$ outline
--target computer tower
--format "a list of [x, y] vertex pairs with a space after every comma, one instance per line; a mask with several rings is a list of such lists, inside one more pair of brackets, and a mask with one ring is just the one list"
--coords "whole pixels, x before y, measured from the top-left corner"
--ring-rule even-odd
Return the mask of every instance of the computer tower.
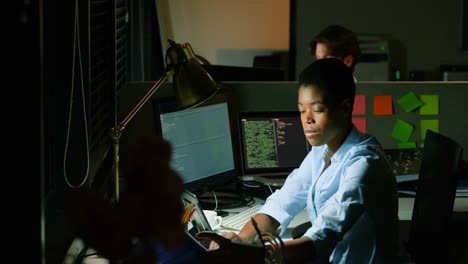
[[468, 81], [468, 65], [442, 65], [440, 68], [442, 81]]
[[361, 55], [355, 69], [355, 76], [358, 81], [397, 81], [406, 79], [406, 65], [405, 61], [406, 53], [402, 44], [397, 40], [385, 35], [370, 35], [358, 34], [358, 39], [361, 50]]

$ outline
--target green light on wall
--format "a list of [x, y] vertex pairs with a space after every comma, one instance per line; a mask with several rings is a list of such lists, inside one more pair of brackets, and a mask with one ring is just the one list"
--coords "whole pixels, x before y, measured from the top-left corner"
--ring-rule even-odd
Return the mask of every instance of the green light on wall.
[[398, 80], [396, 81], [400, 80], [401, 76], [401, 74], [399, 70], [396, 70], [395, 73], [395, 80]]
[[383, 51], [381, 52], [385, 51], [385, 44], [383, 43], [381, 43], [379, 47], [380, 51]]

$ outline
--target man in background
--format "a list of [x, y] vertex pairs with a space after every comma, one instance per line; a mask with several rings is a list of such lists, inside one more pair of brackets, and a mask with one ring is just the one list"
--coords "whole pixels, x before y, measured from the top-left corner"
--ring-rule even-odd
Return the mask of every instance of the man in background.
[[339, 25], [329, 25], [317, 34], [312, 40], [309, 45], [309, 50], [312, 56], [317, 59], [330, 58], [336, 58], [340, 60], [354, 72], [355, 67], [358, 62], [361, 55], [360, 47], [355, 33], [350, 30], [349, 29]]

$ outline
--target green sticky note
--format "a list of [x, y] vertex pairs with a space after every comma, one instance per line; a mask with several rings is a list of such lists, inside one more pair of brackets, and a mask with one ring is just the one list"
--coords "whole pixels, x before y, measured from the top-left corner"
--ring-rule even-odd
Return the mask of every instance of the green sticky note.
[[421, 95], [420, 98], [422, 105], [419, 110], [421, 115], [438, 115], [439, 113], [439, 96], [437, 95]]
[[408, 123], [400, 119], [397, 119], [396, 121], [391, 135], [392, 137], [400, 142], [407, 142], [410, 137], [414, 127]]
[[428, 129], [429, 129], [435, 132], [439, 133], [439, 120], [435, 119], [430, 119], [426, 120], [421, 120], [421, 126], [420, 124], [421, 130], [421, 142], [424, 142], [426, 133]]
[[414, 110], [422, 105], [422, 103], [414, 93], [415, 92], [410, 92], [398, 99], [398, 104], [402, 107], [405, 112], [409, 112]]
[[416, 143], [414, 142], [402, 142], [398, 143], [398, 148], [401, 149], [415, 149], [416, 147]]

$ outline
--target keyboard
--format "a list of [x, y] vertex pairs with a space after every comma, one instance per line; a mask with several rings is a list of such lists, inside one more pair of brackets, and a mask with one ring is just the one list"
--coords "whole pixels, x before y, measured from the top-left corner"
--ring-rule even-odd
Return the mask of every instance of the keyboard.
[[259, 204], [257, 204], [241, 212], [230, 215], [223, 217], [223, 218], [221, 226], [225, 228], [234, 229], [232, 230], [240, 231], [243, 227], [257, 212], [261, 207], [263, 205]]

